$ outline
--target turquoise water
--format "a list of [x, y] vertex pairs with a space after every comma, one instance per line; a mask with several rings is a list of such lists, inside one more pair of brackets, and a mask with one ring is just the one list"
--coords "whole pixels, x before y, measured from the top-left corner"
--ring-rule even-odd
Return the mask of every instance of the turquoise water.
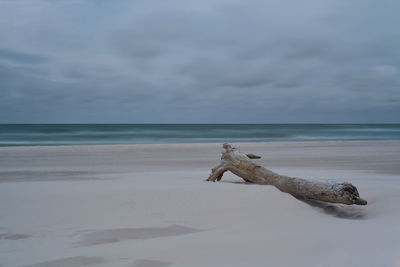
[[44, 145], [76, 145], [99, 144], [141, 144], [164, 143], [192, 143], [215, 142], [258, 142], [281, 141], [314, 141], [337, 140], [400, 140], [400, 124], [0, 124], [0, 146], [12, 146], [27, 145], [31, 146]]

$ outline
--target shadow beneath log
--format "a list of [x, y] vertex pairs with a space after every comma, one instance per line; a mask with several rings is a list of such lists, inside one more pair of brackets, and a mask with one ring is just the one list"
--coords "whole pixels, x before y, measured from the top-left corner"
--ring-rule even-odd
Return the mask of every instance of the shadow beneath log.
[[297, 199], [309, 205], [319, 211], [337, 218], [346, 219], [358, 220], [362, 219], [366, 219], [366, 215], [364, 210], [362, 207], [354, 206], [348, 206], [339, 204], [329, 203], [324, 202], [315, 200], [300, 198], [294, 197]]
[[260, 184], [251, 183], [253, 182], [239, 181], [233, 181], [226, 180], [222, 181], [218, 181], [221, 183], [229, 183], [233, 184], [246, 185], [258, 185]]
[[[303, 202], [307, 204], [316, 210], [323, 213], [337, 218], [346, 219], [357, 220], [366, 219], [366, 216], [364, 208], [359, 206], [338, 204], [325, 202], [314, 200], [294, 197], [298, 200]], [[223, 183], [227, 183], [243, 185], [255, 185], [259, 186], [261, 185], [250, 182], [242, 181], [220, 181]]]

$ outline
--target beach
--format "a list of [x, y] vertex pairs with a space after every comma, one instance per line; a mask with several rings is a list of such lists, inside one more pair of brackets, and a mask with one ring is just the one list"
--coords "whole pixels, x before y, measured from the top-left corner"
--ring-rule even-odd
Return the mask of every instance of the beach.
[[249, 184], [230, 173], [225, 174], [221, 182], [205, 182], [211, 170], [219, 161], [223, 143], [83, 145], [0, 147], [0, 266], [102, 266], [147, 267], [180, 266], [400, 266], [400, 141], [334, 141], [234, 143], [243, 153], [253, 153], [263, 157], [256, 162], [275, 172], [290, 176], [327, 181], [350, 182], [357, 187], [361, 197], [368, 201], [368, 206], [350, 206], [300, 200], [280, 191], [272, 186]]

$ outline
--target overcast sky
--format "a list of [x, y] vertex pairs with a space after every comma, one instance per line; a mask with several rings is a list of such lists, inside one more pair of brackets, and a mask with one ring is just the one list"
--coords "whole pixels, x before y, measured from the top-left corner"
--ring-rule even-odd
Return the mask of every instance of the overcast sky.
[[304, 0], [239, 0], [144, 0], [120, 1], [80, 0], [0, 0], [0, 123], [252, 123], [294, 123], [298, 122], [331, 123], [400, 122], [400, 0], [348, 0], [344, 1]]

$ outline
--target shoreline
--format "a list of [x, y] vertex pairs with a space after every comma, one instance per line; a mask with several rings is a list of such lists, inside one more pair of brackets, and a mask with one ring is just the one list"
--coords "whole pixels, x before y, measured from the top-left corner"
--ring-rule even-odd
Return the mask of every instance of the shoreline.
[[152, 144], [222, 143], [227, 142], [241, 143], [286, 142], [355, 141], [371, 141], [400, 140], [400, 124], [279, 124], [275, 125], [271, 124], [185, 124], [176, 125], [172, 124], [150, 125], [122, 124], [117, 125], [105, 124], [97, 124], [93, 125], [85, 124], [65, 124], [51, 125], [0, 125], [0, 146], [54, 146], [77, 145], [118, 145], [139, 144], [143, 145]]
[[[20, 145], [4, 146], [0, 146], [0, 149], [19, 148], [48, 148], [87, 147], [148, 147], [162, 147], [185, 146], [211, 146], [220, 144], [222, 147], [223, 142], [203, 142], [205, 143], [197, 142], [188, 142], [184, 143], [135, 143], [113, 144], [75, 144], [45, 145]], [[283, 145], [308, 144], [310, 145], [315, 144], [332, 144], [332, 145], [345, 143], [349, 144], [354, 143], [354, 144], [373, 143], [400, 143], [400, 140], [325, 140], [305, 141], [300, 140], [296, 141], [267, 141], [255, 142], [226, 142], [237, 146], [242, 145], [247, 146], [268, 145], [272, 144]]]

